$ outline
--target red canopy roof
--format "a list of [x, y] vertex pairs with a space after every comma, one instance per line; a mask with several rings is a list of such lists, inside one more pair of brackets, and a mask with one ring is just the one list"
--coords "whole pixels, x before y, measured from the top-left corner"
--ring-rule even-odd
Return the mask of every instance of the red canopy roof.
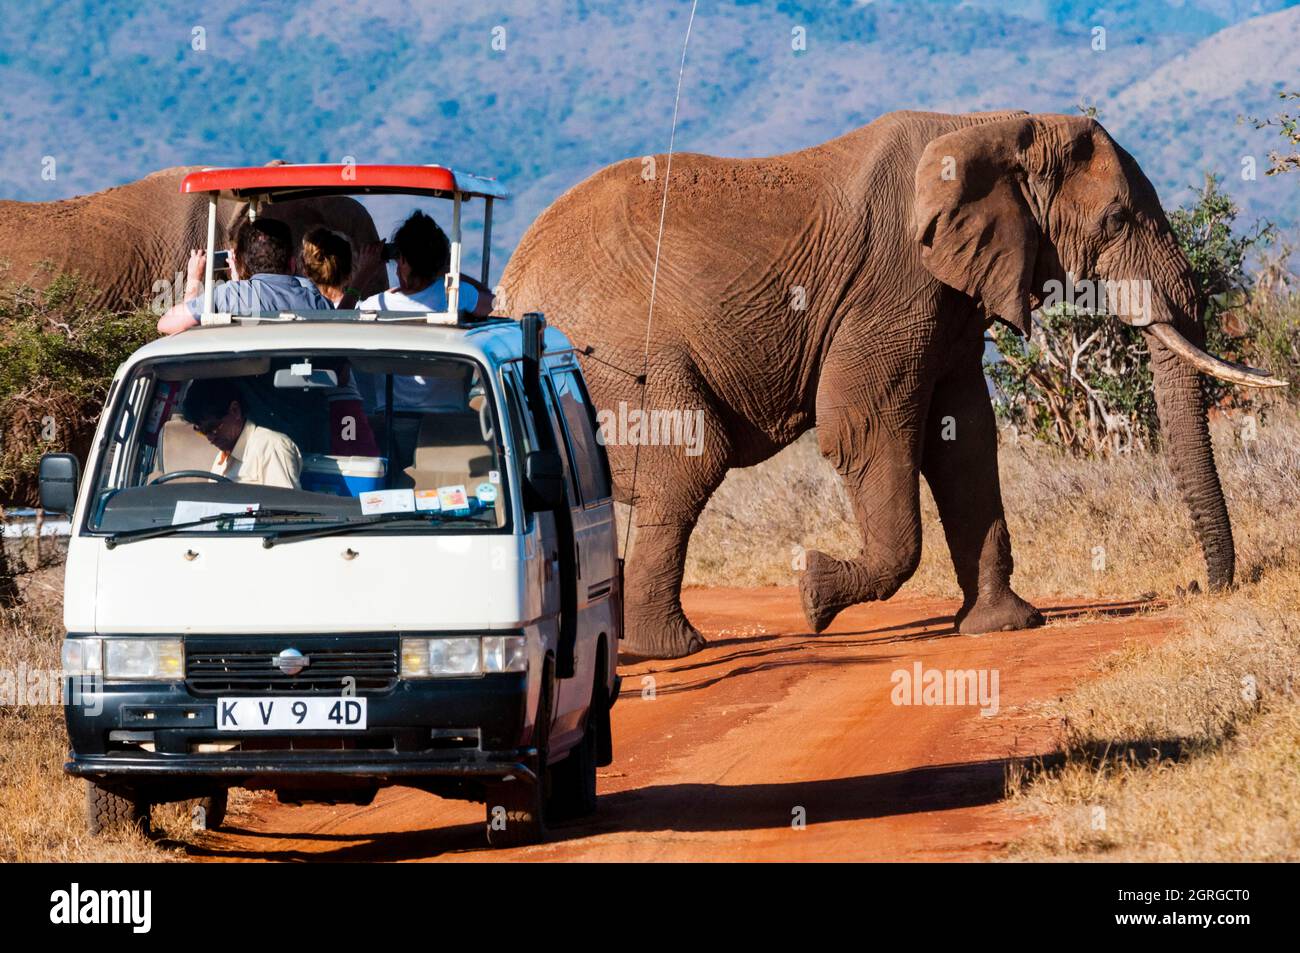
[[467, 174], [436, 165], [400, 165], [285, 164], [237, 168], [212, 168], [189, 174], [182, 180], [181, 193], [223, 193], [236, 198], [256, 196], [287, 199], [326, 194], [423, 194], [449, 198], [456, 192], [466, 195], [504, 199], [510, 196], [496, 180]]

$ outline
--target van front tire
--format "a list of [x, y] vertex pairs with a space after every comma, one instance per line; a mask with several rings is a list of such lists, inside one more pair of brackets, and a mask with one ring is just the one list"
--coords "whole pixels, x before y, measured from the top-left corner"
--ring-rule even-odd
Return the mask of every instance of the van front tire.
[[581, 740], [562, 761], [551, 767], [551, 785], [546, 807], [548, 820], [563, 821], [592, 816], [597, 810], [597, 764], [599, 743], [596, 712], [591, 710], [588, 714], [586, 729]]
[[610, 762], [602, 759], [602, 754], [607, 751], [612, 761], [612, 746], [608, 743], [609, 723], [609, 694], [604, 681], [604, 654], [602, 650], [599, 654], [586, 720], [584, 734], [578, 745], [573, 748], [566, 758], [551, 769], [551, 784], [547, 806], [548, 819], [570, 820], [591, 816], [597, 812], [597, 767]]
[[132, 830], [137, 830], [143, 833], [148, 833], [151, 808], [151, 804], [135, 795], [128, 795], [107, 788], [87, 779], [85, 807], [87, 826], [90, 834], [95, 835]]
[[554, 689], [551, 663], [549, 657], [543, 669], [542, 688], [534, 721], [534, 744], [537, 751], [535, 779], [516, 777], [487, 784], [485, 788], [486, 835], [489, 846], [496, 848], [515, 847], [539, 843], [545, 835], [544, 815], [548, 777], [549, 741]]

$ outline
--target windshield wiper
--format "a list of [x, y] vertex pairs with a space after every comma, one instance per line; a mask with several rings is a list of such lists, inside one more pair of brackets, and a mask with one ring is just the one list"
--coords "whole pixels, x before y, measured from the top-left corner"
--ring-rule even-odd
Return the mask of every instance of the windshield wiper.
[[162, 537], [201, 526], [224, 521], [248, 520], [259, 521], [266, 518], [320, 517], [321, 512], [290, 509], [267, 509], [249, 512], [233, 511], [226, 513], [214, 514], [183, 523], [126, 531], [110, 534], [106, 539], [106, 547], [111, 549], [119, 545], [147, 539]]
[[263, 540], [263, 548], [270, 548], [279, 543], [285, 543], [345, 534], [362, 530], [378, 525], [410, 522], [426, 525], [466, 522], [476, 524], [480, 523], [471, 516], [453, 516], [433, 511], [426, 514], [400, 513], [379, 514], [361, 519], [350, 520], [323, 526], [284, 531], [265, 536]]

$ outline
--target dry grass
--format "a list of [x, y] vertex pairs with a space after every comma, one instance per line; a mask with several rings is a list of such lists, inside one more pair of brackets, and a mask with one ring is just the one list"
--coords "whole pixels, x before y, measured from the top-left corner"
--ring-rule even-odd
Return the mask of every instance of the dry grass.
[[1300, 860], [1300, 700], [1294, 678], [1300, 669], [1300, 568], [1291, 563], [1223, 598], [1189, 600], [1187, 634], [1154, 648], [1135, 650], [1111, 660], [1101, 678], [1084, 684], [1057, 705], [1065, 726], [1062, 764], [1011, 778], [1012, 797], [1040, 821], [1014, 851], [1024, 859], [1087, 859], [1165, 861]]
[[[1000, 476], [1017, 569], [1012, 583], [1027, 597], [1055, 595], [1106, 598], [1136, 598], [1150, 593], [1169, 594], [1206, 574], [1203, 558], [1192, 534], [1190, 519], [1163, 457], [1147, 453], [1108, 461], [1071, 459], [1038, 444], [1005, 444], [1000, 451]], [[860, 549], [859, 534], [838, 476], [820, 456], [811, 433], [760, 466], [731, 472], [709, 503], [692, 538], [686, 565], [686, 585], [791, 585], [796, 582], [795, 559], [800, 546], [852, 558]], [[1300, 414], [1281, 409], [1257, 425], [1257, 440], [1247, 444], [1238, 439], [1241, 421], [1219, 420], [1214, 426], [1217, 460], [1234, 525], [1240, 579], [1250, 579], [1275, 566], [1300, 542], [1300, 523], [1279, 516], [1293, 511], [1300, 496]], [[960, 596], [929, 489], [923, 489], [923, 550], [920, 568], [903, 590], [953, 597]], [[1094, 569], [1097, 546], [1104, 554], [1104, 568]]]
[[[167, 805], [153, 809], [154, 839], [132, 833], [94, 839], [84, 830], [84, 783], [66, 776], [62, 770], [68, 747], [61, 706], [49, 704], [7, 704], [8, 698], [0, 706], [0, 862], [69, 861], [121, 862], [184, 860], [183, 843], [194, 837], [188, 817], [180, 805]], [[26, 601], [16, 609], [0, 610], [0, 672], [18, 674], [58, 671], [62, 632], [60, 599], [62, 570], [56, 569], [21, 577]]]

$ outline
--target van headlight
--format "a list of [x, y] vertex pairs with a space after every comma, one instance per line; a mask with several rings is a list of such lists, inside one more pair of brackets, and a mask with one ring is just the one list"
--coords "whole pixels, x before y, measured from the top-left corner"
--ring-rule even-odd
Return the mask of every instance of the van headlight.
[[401, 677], [408, 678], [450, 677], [527, 671], [526, 641], [524, 636], [442, 636], [426, 638], [403, 638], [401, 645]]
[[484, 671], [492, 673], [501, 672], [525, 672], [527, 668], [526, 640], [524, 636], [487, 636], [482, 639], [482, 650]]
[[131, 680], [169, 680], [178, 681], [184, 678], [184, 665], [183, 642], [178, 639], [148, 638], [109, 638], [103, 640], [103, 674], [106, 679]]
[[100, 676], [103, 672], [102, 640], [98, 638], [76, 638], [64, 640], [62, 644], [61, 659], [63, 675], [68, 677], [83, 676]]

